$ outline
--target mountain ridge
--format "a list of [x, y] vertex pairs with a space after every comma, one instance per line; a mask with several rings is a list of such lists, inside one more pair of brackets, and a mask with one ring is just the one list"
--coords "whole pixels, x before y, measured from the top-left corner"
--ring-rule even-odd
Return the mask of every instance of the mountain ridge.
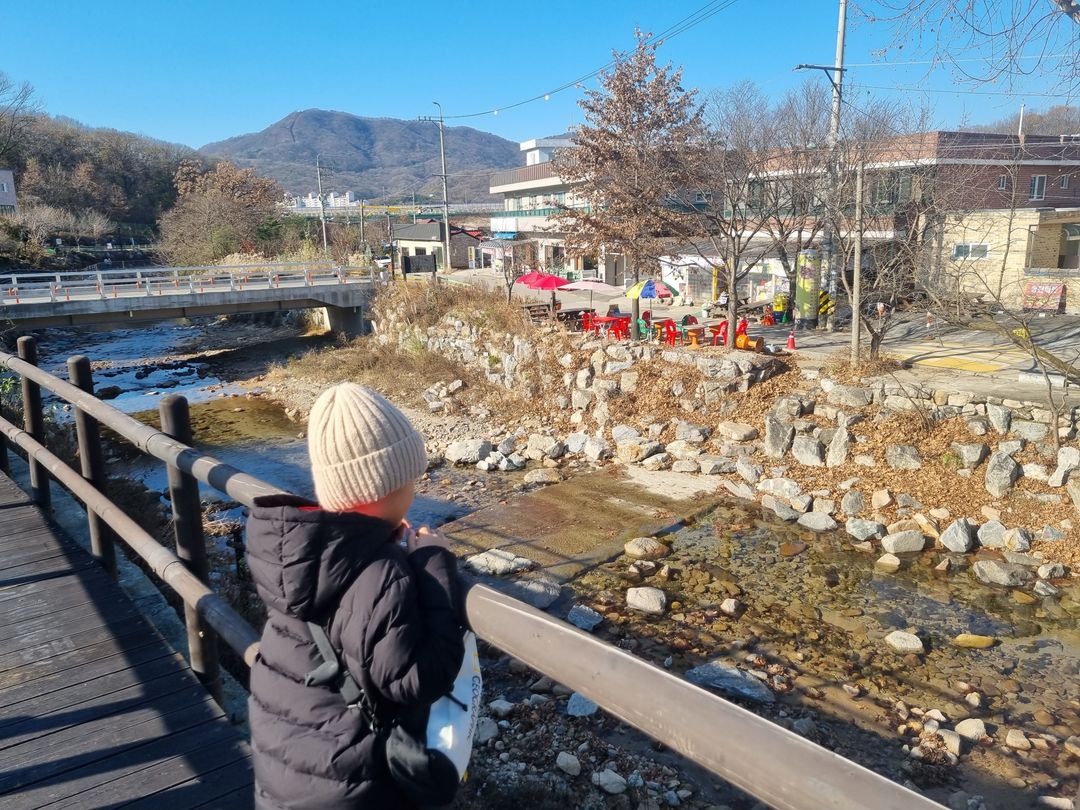
[[[317, 190], [316, 156], [322, 166], [324, 192], [354, 191], [358, 196], [370, 199], [433, 195], [441, 197], [438, 126], [428, 121], [411, 121], [389, 117], [367, 117], [341, 111], [313, 109], [295, 111], [257, 132], [247, 133], [204, 145], [198, 151], [206, 156], [226, 159], [278, 180], [289, 193], [304, 194]], [[518, 143], [465, 126], [444, 127], [451, 200], [459, 202], [491, 199], [487, 191], [489, 173], [521, 165]]]

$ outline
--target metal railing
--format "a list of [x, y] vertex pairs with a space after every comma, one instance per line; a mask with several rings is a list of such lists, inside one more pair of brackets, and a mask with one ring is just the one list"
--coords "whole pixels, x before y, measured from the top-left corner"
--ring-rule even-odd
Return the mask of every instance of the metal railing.
[[[35, 339], [25, 336], [18, 341], [19, 356], [0, 352], [0, 365], [22, 378], [24, 424], [21, 428], [0, 417], [0, 470], [8, 471], [8, 444], [22, 448], [29, 457], [32, 497], [43, 509], [49, 506], [49, 476], [70, 491], [87, 509], [93, 555], [115, 576], [114, 538], [124, 541], [184, 601], [192, 669], [216, 698], [221, 695], [217, 642], [219, 636], [251, 666], [258, 651], [258, 633], [209, 585], [197, 482], [204, 482], [250, 508], [257, 496], [283, 491], [191, 447], [187, 400], [171, 394], [160, 402], [162, 430], [147, 426], [95, 398], [89, 360], [81, 355], [68, 359], [70, 383], [38, 368]], [[536, 670], [592, 700], [612, 715], [779, 810], [940, 810], [940, 805], [637, 657], [489, 587], [473, 583], [466, 596], [466, 618], [478, 636]], [[105, 426], [142, 452], [167, 464], [177, 553], [162, 546], [102, 494], [106, 484], [98, 426]], [[45, 447], [41, 388], [74, 405], [81, 471], [77, 472]]]
[[196, 295], [208, 292], [236, 291], [358, 283], [367, 279], [350, 276], [346, 269], [328, 262], [254, 265], [150, 268], [135, 270], [89, 270], [55, 273], [17, 273], [0, 275], [0, 299], [7, 304], [37, 303], [127, 297], [144, 297], [183, 294]]

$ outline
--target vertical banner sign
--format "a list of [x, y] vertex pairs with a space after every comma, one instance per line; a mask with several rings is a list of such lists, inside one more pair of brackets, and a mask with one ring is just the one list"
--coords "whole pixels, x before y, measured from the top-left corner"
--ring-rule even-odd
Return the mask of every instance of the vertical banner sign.
[[822, 262], [821, 255], [815, 248], [801, 251], [797, 259], [797, 281], [795, 293], [795, 305], [796, 317], [803, 326], [816, 326], [818, 321], [820, 283]]

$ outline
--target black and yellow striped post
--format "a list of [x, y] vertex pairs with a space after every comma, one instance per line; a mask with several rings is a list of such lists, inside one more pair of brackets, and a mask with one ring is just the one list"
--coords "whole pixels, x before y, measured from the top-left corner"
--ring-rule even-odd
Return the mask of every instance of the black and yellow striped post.
[[822, 289], [819, 294], [819, 305], [818, 310], [819, 322], [824, 323], [835, 313], [836, 306], [834, 301], [826, 290]]

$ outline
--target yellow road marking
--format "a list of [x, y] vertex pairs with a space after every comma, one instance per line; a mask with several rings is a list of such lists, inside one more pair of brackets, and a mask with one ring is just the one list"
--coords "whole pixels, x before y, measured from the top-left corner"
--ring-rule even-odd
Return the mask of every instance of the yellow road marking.
[[938, 367], [979, 373], [997, 371], [1007, 368], [1007, 364], [988, 363], [954, 357], [929, 357], [931, 358], [913, 359], [909, 360], [914, 364], [934, 367]]

